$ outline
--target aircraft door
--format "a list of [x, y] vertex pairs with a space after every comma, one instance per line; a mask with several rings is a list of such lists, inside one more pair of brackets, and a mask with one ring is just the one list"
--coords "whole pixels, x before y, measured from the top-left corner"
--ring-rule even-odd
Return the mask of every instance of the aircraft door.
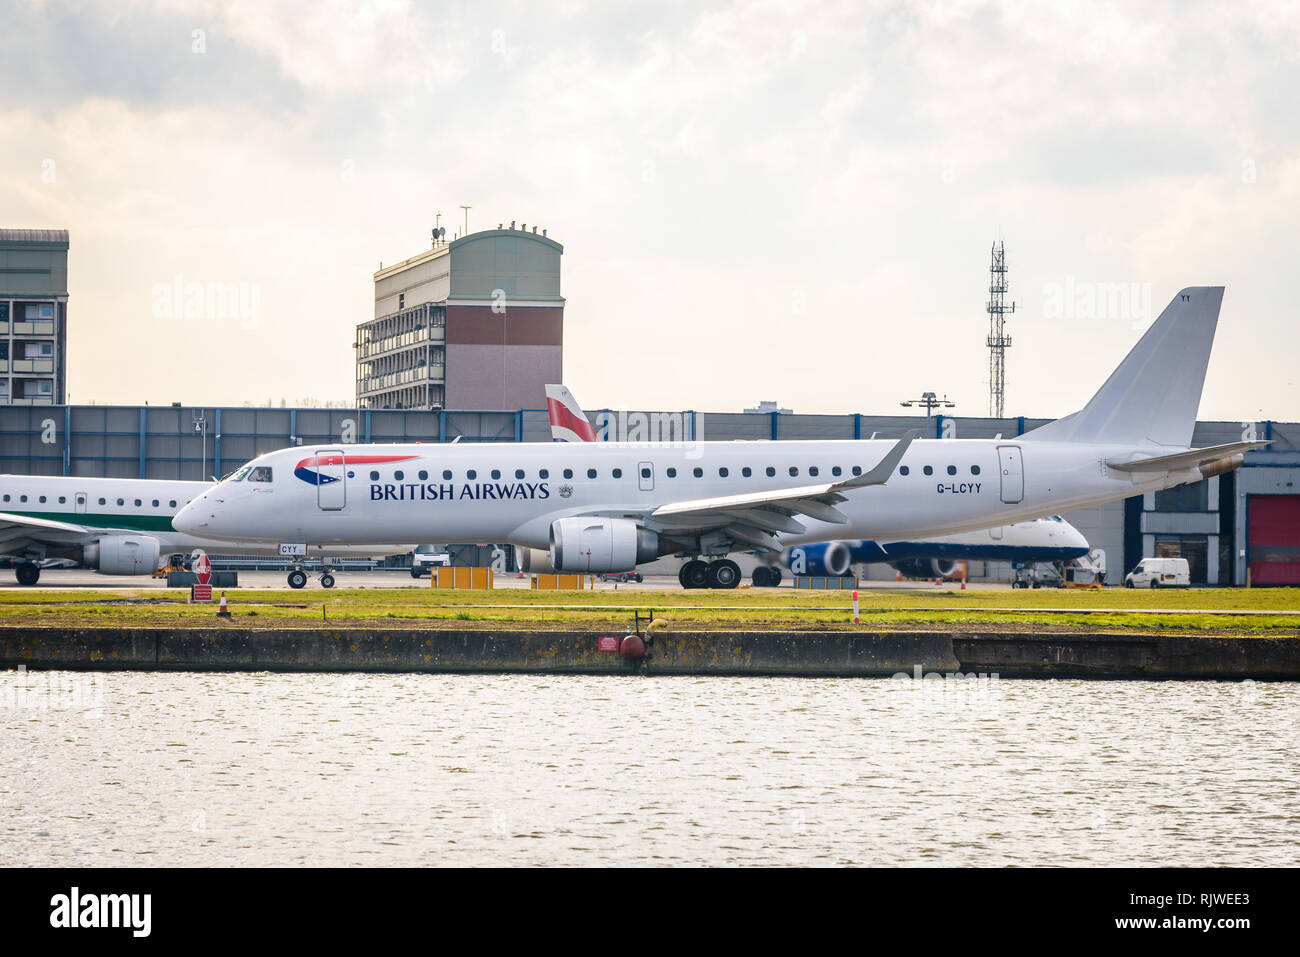
[[1018, 503], [1023, 500], [1024, 482], [1022, 466], [1021, 448], [1014, 446], [999, 446], [998, 450], [1001, 485], [1001, 501], [1008, 504]]
[[86, 492], [77, 492], [75, 495], [75, 510], [77, 514], [86, 514], [87, 508], [88, 497]]
[[346, 465], [344, 453], [340, 450], [324, 450], [316, 452], [314, 469], [317, 479], [318, 506], [323, 510], [342, 510], [346, 503]]
[[654, 471], [652, 462], [640, 462], [638, 465], [638, 487], [640, 491], [653, 491], [654, 487]]

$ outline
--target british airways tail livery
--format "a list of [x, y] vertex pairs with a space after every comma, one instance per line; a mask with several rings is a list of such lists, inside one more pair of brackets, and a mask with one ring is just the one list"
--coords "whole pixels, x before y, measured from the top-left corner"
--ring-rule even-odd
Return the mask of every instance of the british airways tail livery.
[[[572, 572], [619, 571], [666, 554], [691, 558], [683, 570], [711, 587], [735, 587], [740, 569], [727, 552], [848, 539], [890, 542], [934, 537], [1016, 523], [1199, 480], [1240, 466], [1244, 453], [1265, 443], [1234, 443], [1202, 449], [1188, 449], [1223, 291], [1222, 287], [1193, 287], [1182, 290], [1089, 404], [1077, 414], [1017, 439], [919, 440], [915, 431], [892, 440], [647, 443], [585, 442], [297, 447], [264, 454], [249, 464], [269, 480], [250, 485], [243, 470], [192, 501], [173, 520], [177, 530], [207, 537], [318, 545], [394, 541], [503, 541], [548, 550], [553, 567]], [[303, 467], [333, 481], [305, 481], [294, 474]], [[1163, 389], [1152, 389], [1149, 376], [1158, 376]]]

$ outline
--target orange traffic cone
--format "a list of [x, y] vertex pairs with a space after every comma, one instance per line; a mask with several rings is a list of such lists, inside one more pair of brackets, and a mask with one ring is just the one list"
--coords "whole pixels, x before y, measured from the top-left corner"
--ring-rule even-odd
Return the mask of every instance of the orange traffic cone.
[[227, 608], [226, 597], [224, 592], [221, 592], [219, 608], [217, 612], [217, 617], [232, 617]]

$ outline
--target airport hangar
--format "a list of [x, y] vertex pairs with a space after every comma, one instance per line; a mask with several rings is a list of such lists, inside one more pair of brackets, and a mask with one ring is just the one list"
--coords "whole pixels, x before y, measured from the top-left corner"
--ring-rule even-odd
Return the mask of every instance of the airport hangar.
[[[490, 411], [224, 407], [199, 409], [175, 406], [0, 405], [0, 473], [196, 479], [225, 473], [261, 453], [286, 446], [392, 442], [507, 442], [551, 440], [546, 409]], [[1161, 555], [1188, 557], [1194, 583], [1228, 585], [1253, 584], [1300, 584], [1300, 422], [1198, 422], [1192, 444], [1204, 446], [1256, 438], [1272, 440], [1272, 446], [1246, 454], [1244, 468], [1197, 483], [1065, 514], [1094, 547], [1106, 551], [1107, 581], [1115, 583], [1143, 557]], [[599, 431], [612, 418], [614, 439], [641, 424], [661, 426], [660, 437], [683, 440], [846, 439], [895, 436], [910, 428], [921, 428], [924, 436], [973, 438], [1014, 437], [1045, 423], [1046, 419], [791, 414], [787, 413], [623, 412], [587, 411]], [[1003, 563], [971, 563], [971, 580], [1010, 580], [1012, 570]], [[127, 502], [122, 509], [148, 508]]]

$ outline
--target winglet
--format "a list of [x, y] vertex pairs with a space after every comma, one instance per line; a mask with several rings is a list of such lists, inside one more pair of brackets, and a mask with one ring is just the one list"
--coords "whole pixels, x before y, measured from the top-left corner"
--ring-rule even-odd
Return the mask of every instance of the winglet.
[[920, 430], [913, 429], [906, 432], [889, 452], [870, 471], [836, 484], [831, 488], [852, 488], [885, 484], [893, 474], [912, 441], [920, 436]]

